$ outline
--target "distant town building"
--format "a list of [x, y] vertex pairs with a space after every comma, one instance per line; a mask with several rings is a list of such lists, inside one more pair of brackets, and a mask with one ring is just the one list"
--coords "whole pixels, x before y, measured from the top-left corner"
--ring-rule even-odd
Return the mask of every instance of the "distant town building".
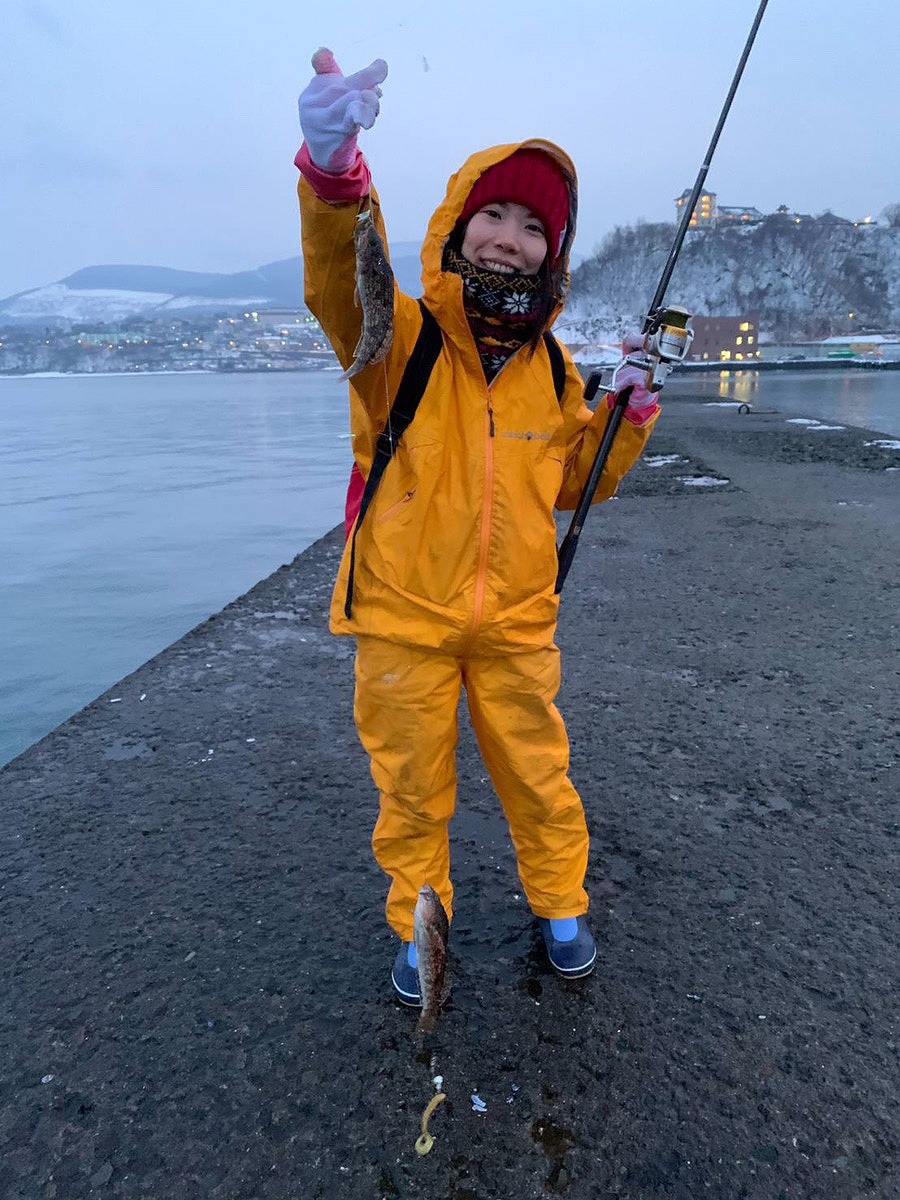
[[822, 347], [828, 357], [848, 357], [879, 358], [883, 357], [884, 346], [890, 343], [890, 338], [883, 335], [866, 335], [852, 334], [845, 336], [832, 336], [823, 340]]
[[737, 362], [760, 359], [758, 327], [758, 316], [754, 314], [746, 316], [721, 316], [713, 317], [695, 316], [692, 320], [694, 336], [689, 357], [691, 361], [710, 361]]
[[[715, 193], [705, 190], [700, 193], [689, 223], [689, 228], [714, 228], [717, 220], [717, 198]], [[691, 189], [687, 189], [675, 200], [676, 208], [676, 222], [680, 223], [683, 218], [684, 209], [691, 197]]]
[[763, 220], [765, 215], [753, 206], [723, 206], [719, 205], [717, 209], [719, 225], [730, 224], [738, 224], [749, 225], [758, 223]]
[[842, 227], [852, 227], [854, 222], [839, 216], [828, 210], [816, 218], [817, 224], [821, 226]]
[[811, 214], [805, 213], [800, 213], [790, 210], [786, 205], [782, 204], [777, 207], [774, 215], [782, 218], [786, 221], [792, 222], [799, 225], [805, 222], [810, 222], [815, 219]]
[[255, 315], [260, 324], [270, 327], [291, 327], [311, 323], [314, 319], [305, 307], [300, 309], [296, 308], [280, 308], [260, 309]]
[[[718, 204], [716, 192], [701, 191], [689, 224], [689, 229], [713, 229], [736, 225], [755, 225], [765, 220], [767, 215], [753, 206], [727, 206]], [[878, 224], [870, 216], [860, 221], [850, 222], [831, 213], [827, 213], [816, 219], [811, 214], [795, 212], [782, 203], [771, 215], [797, 225], [817, 220], [830, 224], [865, 226]], [[690, 199], [691, 191], [686, 189], [675, 201], [677, 223], [682, 220], [685, 207]]]

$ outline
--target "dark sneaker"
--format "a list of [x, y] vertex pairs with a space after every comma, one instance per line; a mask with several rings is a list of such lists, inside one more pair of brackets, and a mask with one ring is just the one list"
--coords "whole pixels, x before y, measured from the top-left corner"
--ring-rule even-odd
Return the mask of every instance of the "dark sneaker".
[[559, 975], [565, 978], [575, 979], [587, 976], [594, 968], [597, 952], [595, 943], [584, 917], [580, 915], [577, 919], [577, 931], [573, 940], [561, 941], [553, 936], [550, 919], [538, 918], [538, 924], [546, 945], [550, 963]]
[[396, 997], [403, 1004], [412, 1007], [421, 1007], [421, 999], [417, 971], [408, 964], [408, 949], [410, 943], [403, 942], [400, 947], [391, 972], [391, 980]]

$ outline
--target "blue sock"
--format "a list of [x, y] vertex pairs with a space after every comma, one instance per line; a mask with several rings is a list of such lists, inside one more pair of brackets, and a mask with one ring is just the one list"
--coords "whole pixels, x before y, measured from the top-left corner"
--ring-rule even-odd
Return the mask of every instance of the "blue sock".
[[408, 943], [407, 956], [408, 965], [415, 970], [417, 966], [417, 955], [415, 943], [412, 941]]
[[554, 919], [550, 919], [550, 926], [552, 935], [555, 940], [562, 942], [567, 942], [572, 940], [576, 937], [577, 931], [577, 918], [571, 916], [570, 918]]

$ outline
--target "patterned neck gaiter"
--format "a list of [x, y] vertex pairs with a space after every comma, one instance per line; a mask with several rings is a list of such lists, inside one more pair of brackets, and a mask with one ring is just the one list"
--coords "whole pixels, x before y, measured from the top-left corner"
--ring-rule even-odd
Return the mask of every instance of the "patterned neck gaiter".
[[475, 341], [486, 379], [490, 382], [510, 356], [533, 338], [536, 328], [543, 284], [543, 275], [503, 274], [479, 268], [464, 258], [461, 253], [448, 246], [444, 250], [442, 268], [462, 276], [464, 310]]

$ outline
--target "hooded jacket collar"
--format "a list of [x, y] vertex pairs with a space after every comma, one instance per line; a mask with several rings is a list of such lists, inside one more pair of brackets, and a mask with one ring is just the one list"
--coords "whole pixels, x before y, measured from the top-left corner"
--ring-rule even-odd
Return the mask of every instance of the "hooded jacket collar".
[[567, 183], [569, 194], [569, 218], [557, 268], [559, 280], [555, 308], [548, 321], [548, 328], [562, 308], [569, 282], [569, 255], [575, 232], [577, 209], [577, 183], [574, 165], [564, 151], [551, 142], [539, 139], [495, 146], [473, 154], [449, 180], [445, 197], [430, 219], [422, 249], [422, 263], [423, 299], [447, 333], [469, 333], [462, 301], [462, 281], [459, 276], [440, 270], [444, 244], [458, 221], [473, 185], [484, 171], [522, 148], [540, 150], [551, 156], [559, 166]]

